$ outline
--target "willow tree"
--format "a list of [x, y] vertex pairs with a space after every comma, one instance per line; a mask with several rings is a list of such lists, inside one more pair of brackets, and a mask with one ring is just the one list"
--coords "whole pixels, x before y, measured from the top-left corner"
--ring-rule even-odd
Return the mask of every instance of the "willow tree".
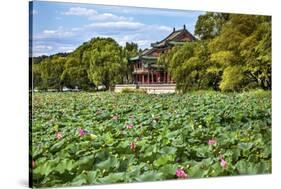
[[88, 68], [87, 64], [83, 63], [77, 56], [71, 55], [72, 56], [68, 57], [66, 63], [65, 63], [63, 72], [61, 76], [61, 81], [62, 81], [64, 86], [66, 86], [70, 88], [74, 88], [77, 87], [81, 89], [85, 90], [89, 89], [92, 85], [91, 86], [91, 82], [88, 77], [88, 73], [87, 72]]
[[66, 57], [63, 57], [58, 55], [54, 55], [43, 60], [40, 64], [40, 69], [42, 81], [42, 88], [47, 89], [53, 89], [62, 90], [63, 85], [61, 80], [61, 76], [63, 72], [65, 61], [66, 63]]
[[125, 46], [122, 49], [122, 60], [123, 58], [122, 71], [123, 79], [122, 83], [129, 83], [133, 81], [133, 66], [130, 64], [129, 59], [129, 58], [134, 57], [138, 55], [138, 45], [136, 43], [130, 42], [132, 43], [126, 42]]
[[208, 52], [206, 42], [202, 41], [193, 42], [187, 43], [181, 46], [176, 46], [174, 47], [166, 53], [162, 54], [158, 60], [158, 64], [164, 65], [165, 67], [171, 75], [174, 81], [175, 80], [177, 85], [177, 89], [181, 91], [181, 92], [185, 92], [189, 90], [198, 89], [202, 89], [207, 88], [208, 83], [209, 83], [207, 75], [207, 69], [209, 65], [208, 58]]
[[114, 84], [122, 82], [122, 76], [121, 72], [124, 65], [124, 60], [122, 57], [122, 49], [117, 42], [110, 38], [96, 38], [91, 41], [91, 49], [84, 52], [84, 60], [89, 62], [88, 76], [91, 81], [96, 85], [104, 85], [108, 89], [114, 85]]

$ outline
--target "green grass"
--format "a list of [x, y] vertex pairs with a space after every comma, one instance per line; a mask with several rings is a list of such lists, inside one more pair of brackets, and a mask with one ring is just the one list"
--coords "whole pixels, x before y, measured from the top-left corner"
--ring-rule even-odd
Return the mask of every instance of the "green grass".
[[[32, 149], [32, 158], [35, 162], [33, 169], [33, 183], [35, 187], [64, 186], [74, 186], [90, 184], [147, 181], [176, 179], [176, 168], [182, 168], [189, 178], [195, 178], [234, 175], [271, 173], [271, 92], [255, 91], [240, 93], [229, 93], [207, 92], [201, 91], [182, 95], [173, 94], [153, 95], [138, 93], [112, 93], [108, 92], [92, 93], [37, 93], [33, 94]], [[84, 136], [79, 136], [78, 128], [84, 128], [87, 132]], [[222, 158], [227, 162], [227, 166], [223, 167], [219, 164]], [[208, 139], [214, 139], [216, 144], [208, 145]], [[63, 134], [61, 139], [56, 138], [57, 133]], [[131, 149], [131, 143], [135, 144], [135, 148]], [[134, 128], [127, 128], [128, 124]]]

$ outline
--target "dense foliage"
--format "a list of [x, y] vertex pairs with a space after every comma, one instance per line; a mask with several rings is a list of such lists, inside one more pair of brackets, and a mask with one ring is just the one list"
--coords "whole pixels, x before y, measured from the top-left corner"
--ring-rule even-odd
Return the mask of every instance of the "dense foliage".
[[190, 93], [183, 95], [172, 94], [154, 95], [149, 95], [142, 93], [112, 93], [108, 92], [90, 93], [36, 93], [32, 96], [33, 100], [32, 140], [32, 147], [31, 151], [32, 161], [33, 183], [35, 187], [66, 186], [72, 186], [88, 184], [165, 180], [169, 179], [207, 177], [231, 175], [256, 174], [271, 173], [271, 92], [257, 91], [241, 93], [205, 92]]
[[129, 57], [137, 55], [138, 51], [138, 46], [134, 43], [128, 43], [122, 48], [117, 42], [110, 38], [93, 38], [93, 39], [83, 44], [71, 53], [67, 54], [61, 53], [55, 55], [38, 57], [32, 59], [33, 63], [32, 62], [33, 88], [44, 89], [53, 89], [62, 90], [63, 87], [74, 88], [78, 87], [79, 89], [86, 90], [92, 89], [99, 85], [104, 85], [107, 89], [117, 83], [127, 83], [131, 81], [132, 77], [131, 75], [132, 71], [128, 61]]
[[224, 23], [229, 19], [229, 14], [227, 13], [218, 13], [208, 12], [204, 14], [199, 16], [198, 17], [197, 22], [195, 28], [195, 33], [200, 39], [204, 40], [211, 39], [217, 36], [220, 32]]
[[201, 39], [194, 42], [183, 45], [175, 46], [159, 58], [158, 63], [164, 65], [171, 74], [177, 84], [177, 88], [183, 92], [193, 89], [208, 89], [212, 88], [216, 90], [229, 91], [239, 91], [254, 88], [271, 89], [271, 18], [267, 16], [260, 16], [217, 13], [207, 13], [204, 15], [199, 16], [195, 29], [195, 33]]

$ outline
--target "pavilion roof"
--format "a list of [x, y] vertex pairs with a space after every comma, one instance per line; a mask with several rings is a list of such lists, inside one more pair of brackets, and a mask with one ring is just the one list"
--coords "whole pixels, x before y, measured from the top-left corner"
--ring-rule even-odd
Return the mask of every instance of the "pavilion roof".
[[169, 43], [171, 41], [173, 41], [182, 42], [178, 39], [177, 39], [182, 33], [186, 33], [190, 36], [192, 40], [196, 40], [196, 39], [186, 28], [184, 24], [184, 28], [179, 30], [175, 30], [175, 28], [172, 33], [171, 33], [165, 38], [159, 42], [153, 43], [150, 45], [153, 47], [162, 47]]
[[171, 33], [165, 38], [159, 42], [153, 43], [151, 44], [152, 48], [143, 50], [139, 55], [128, 59], [131, 61], [139, 60], [141, 59], [146, 60], [150, 60], [152, 61], [157, 60], [158, 57], [154, 56], [152, 56], [153, 52], [160, 48], [162, 49], [168, 48], [167, 44], [168, 45], [176, 45], [180, 44], [181, 45], [187, 42], [185, 41], [180, 41], [182, 40], [178, 37], [182, 34], [185, 33], [189, 36], [190, 36], [191, 40], [196, 40], [196, 38], [186, 29], [185, 24], [183, 28], [184, 29], [176, 30], [174, 29], [172, 33]]
[[187, 42], [175, 41], [169, 41], [168, 44], [175, 45], [182, 45], [186, 43]]

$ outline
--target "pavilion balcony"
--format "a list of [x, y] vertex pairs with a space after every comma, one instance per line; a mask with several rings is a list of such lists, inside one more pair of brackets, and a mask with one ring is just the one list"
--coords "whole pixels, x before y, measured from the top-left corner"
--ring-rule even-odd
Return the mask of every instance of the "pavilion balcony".
[[133, 74], [140, 74], [147, 73], [150, 71], [148, 69], [144, 68], [135, 68], [133, 72]]

